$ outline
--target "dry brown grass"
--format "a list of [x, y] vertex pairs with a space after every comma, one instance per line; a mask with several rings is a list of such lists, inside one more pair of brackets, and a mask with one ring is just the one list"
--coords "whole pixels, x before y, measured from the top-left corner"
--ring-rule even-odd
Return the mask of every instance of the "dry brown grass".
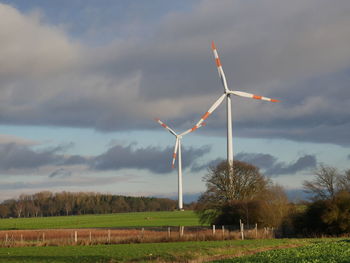
[[[33, 246], [54, 246], [77, 245], [115, 244], [138, 243], [165, 242], [190, 241], [228, 240], [241, 239], [241, 233], [237, 231], [231, 231], [225, 230], [224, 234], [220, 228], [214, 235], [210, 229], [184, 230], [183, 236], [178, 229], [171, 228], [170, 236], [168, 230], [128, 229], [60, 229], [54, 230], [50, 229], [46, 230], [16, 230], [0, 231], [0, 246], [4, 247]], [[246, 230], [244, 234], [245, 239], [252, 239], [273, 238], [272, 231], [267, 231], [263, 229], [257, 232], [254, 230]], [[77, 241], [75, 241], [75, 231], [77, 234]]]

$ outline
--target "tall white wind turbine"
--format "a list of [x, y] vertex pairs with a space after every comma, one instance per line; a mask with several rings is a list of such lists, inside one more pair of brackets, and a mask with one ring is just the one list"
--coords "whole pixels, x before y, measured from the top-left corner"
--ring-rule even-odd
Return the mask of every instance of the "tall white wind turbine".
[[209, 116], [223, 101], [226, 97], [227, 105], [226, 103], [227, 109], [227, 159], [228, 163], [233, 163], [233, 157], [232, 134], [232, 118], [231, 109], [232, 111], [231, 104], [231, 94], [241, 97], [252, 98], [252, 99], [263, 100], [273, 102], [279, 102], [278, 100], [265, 97], [244, 92], [240, 91], [234, 91], [229, 89], [227, 83], [226, 79], [217, 50], [215, 46], [214, 42], [212, 42], [212, 48], [214, 55], [218, 71], [222, 84], [224, 88], [224, 94], [219, 97], [209, 109], [201, 118], [199, 122], [197, 123], [195, 127], [200, 126], [203, 121], [209, 117]]
[[175, 145], [173, 155], [172, 161], [172, 165], [173, 169], [175, 166], [175, 162], [177, 155], [178, 157], [178, 208], [179, 210], [183, 210], [183, 206], [182, 175], [182, 165], [181, 146], [181, 140], [183, 136], [189, 133], [194, 131], [200, 127], [205, 126], [205, 122], [202, 122], [198, 125], [196, 125], [192, 128], [187, 130], [184, 132], [180, 134], [178, 134], [172, 129], [159, 119], [155, 119], [159, 124], [170, 132], [170, 133], [176, 137]]

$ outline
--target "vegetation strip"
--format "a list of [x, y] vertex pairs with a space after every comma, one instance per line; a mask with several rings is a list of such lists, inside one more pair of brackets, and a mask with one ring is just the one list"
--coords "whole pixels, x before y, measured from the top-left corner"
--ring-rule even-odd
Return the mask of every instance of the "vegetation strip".
[[350, 239], [339, 239], [337, 240], [329, 240], [331, 241], [323, 240], [315, 241], [311, 244], [304, 246], [295, 248], [279, 249], [281, 250], [276, 249], [259, 253], [252, 255], [228, 259], [212, 261], [214, 263], [226, 263], [230, 262], [234, 263], [238, 263], [242, 262], [247, 263], [251, 262], [264, 263], [276, 263], [283, 262], [288, 263], [307, 262], [311, 262], [334, 263], [332, 262], [342, 263], [349, 262], [350, 254]]
[[241, 253], [267, 248], [280, 247], [294, 245], [304, 245], [308, 244], [313, 240], [301, 239], [272, 239], [268, 240], [248, 240], [194, 242], [160, 243], [134, 244], [112, 245], [80, 246], [42, 247], [32, 247], [0, 248], [0, 262], [8, 262], [13, 263], [22, 262], [26, 262], [30, 263], [35, 262], [99, 262], [202, 262], [206, 259], [212, 258], [218, 255], [227, 256], [237, 255]]
[[303, 244], [299, 243], [301, 244], [292, 244], [277, 246], [266, 247], [255, 249], [248, 249], [240, 251], [237, 253], [229, 255], [219, 255], [207, 258], [205, 258], [200, 262], [217, 262], [217, 261], [239, 257], [245, 256], [252, 255], [263, 252], [273, 250], [277, 250], [289, 248], [294, 248], [304, 246], [308, 245], [307, 244]]

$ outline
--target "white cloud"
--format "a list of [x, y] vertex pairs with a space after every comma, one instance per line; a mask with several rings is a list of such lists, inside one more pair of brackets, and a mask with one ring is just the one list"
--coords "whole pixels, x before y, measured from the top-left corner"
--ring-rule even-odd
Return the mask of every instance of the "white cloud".
[[0, 25], [0, 59], [2, 62], [0, 66], [0, 76], [5, 77], [11, 77], [26, 76], [45, 77], [50, 74], [56, 74], [60, 71], [67, 71], [67, 67], [71, 67], [79, 54], [79, 46], [68, 39], [65, 33], [61, 31], [58, 27], [50, 26], [41, 23], [39, 14], [24, 15], [14, 8], [8, 5], [0, 4], [0, 15], [2, 22]]

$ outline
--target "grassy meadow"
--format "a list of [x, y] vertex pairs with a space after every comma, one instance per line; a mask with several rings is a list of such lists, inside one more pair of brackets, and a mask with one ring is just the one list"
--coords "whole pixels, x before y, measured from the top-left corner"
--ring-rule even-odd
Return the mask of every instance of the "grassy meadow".
[[0, 219], [0, 230], [21, 229], [60, 229], [64, 228], [68, 229], [75, 228], [109, 228], [128, 227], [173, 226], [198, 226], [199, 224], [198, 218], [193, 211], [173, 211], [169, 212], [146, 212], [124, 213], [90, 215], [68, 216], [41, 217], [31, 218], [20, 218]]
[[208, 261], [220, 258], [248, 254], [254, 252], [268, 249], [300, 246], [304, 246], [313, 242], [315, 240], [299, 239], [269, 239], [267, 240], [248, 240], [195, 242], [153, 243], [131, 244], [109, 245], [83, 246], [38, 247], [24, 247], [0, 248], [0, 262], [9, 262], [13, 263], [22, 262], [32, 263], [41, 262], [112, 262], [188, 262], [192, 260]]

